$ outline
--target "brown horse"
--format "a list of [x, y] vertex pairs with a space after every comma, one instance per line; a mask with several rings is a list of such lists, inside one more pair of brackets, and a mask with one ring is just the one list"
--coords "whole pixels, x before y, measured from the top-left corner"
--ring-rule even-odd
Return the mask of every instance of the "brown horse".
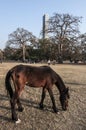
[[[26, 65], [18, 65], [14, 67], [7, 72], [5, 80], [5, 85], [8, 92], [10, 96], [10, 100], [12, 115], [12, 120], [17, 121], [18, 121], [18, 119], [15, 108], [16, 103], [18, 105], [18, 109], [19, 111], [23, 111], [23, 108], [20, 102], [19, 96], [20, 96], [22, 90], [24, 89], [25, 85], [29, 85], [27, 86], [38, 88], [36, 87], [41, 87], [43, 88], [42, 93], [41, 101], [39, 105], [42, 110], [44, 106], [43, 105], [44, 97], [45, 99], [46, 90], [48, 90], [50, 97], [52, 101], [53, 107], [53, 109], [55, 113], [58, 112], [58, 108], [57, 110], [56, 106], [52, 90], [52, 86], [55, 84], [57, 87], [60, 93], [60, 99], [61, 105], [63, 110], [67, 110], [68, 104], [69, 93], [68, 92], [69, 89], [67, 88], [66, 87], [63, 81], [59, 75], [53, 70], [48, 66], [43, 66], [37, 67]], [[14, 92], [11, 86], [11, 82], [12, 80], [14, 85], [15, 90]]]

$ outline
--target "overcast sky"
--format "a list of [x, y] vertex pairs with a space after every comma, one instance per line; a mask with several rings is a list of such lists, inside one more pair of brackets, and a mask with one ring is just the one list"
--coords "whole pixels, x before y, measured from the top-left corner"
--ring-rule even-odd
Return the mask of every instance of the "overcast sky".
[[45, 14], [49, 14], [50, 17], [53, 16], [54, 13], [66, 14], [67, 13], [74, 16], [81, 16], [83, 17], [82, 22], [82, 24], [80, 24], [80, 29], [81, 33], [85, 33], [86, 31], [86, 0], [0, 0], [0, 49], [1, 49], [5, 48], [6, 42], [8, 39], [8, 35], [17, 29], [18, 27], [23, 28], [31, 32], [36, 36], [38, 37], [40, 36], [40, 32], [42, 28], [42, 16]]

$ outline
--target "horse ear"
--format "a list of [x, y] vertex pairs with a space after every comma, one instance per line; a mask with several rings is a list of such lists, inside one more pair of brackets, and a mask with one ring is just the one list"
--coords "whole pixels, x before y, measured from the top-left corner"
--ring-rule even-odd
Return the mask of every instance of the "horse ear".
[[69, 89], [67, 86], [66, 91], [68, 94]]
[[68, 98], [70, 98], [69, 94], [68, 91], [69, 93], [69, 88], [67, 86], [66, 91], [67, 96], [68, 94]]
[[66, 94], [68, 94], [69, 88], [66, 88], [65, 93]]
[[64, 92], [66, 94], [68, 94], [69, 88], [67, 87]]
[[68, 86], [65, 91], [66, 95], [67, 94], [69, 90]]

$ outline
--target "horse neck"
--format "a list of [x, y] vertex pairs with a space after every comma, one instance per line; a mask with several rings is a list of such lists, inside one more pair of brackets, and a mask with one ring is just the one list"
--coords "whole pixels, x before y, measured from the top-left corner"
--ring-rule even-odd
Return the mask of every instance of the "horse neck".
[[60, 94], [65, 91], [66, 87], [62, 79], [59, 75], [57, 75], [57, 79], [55, 84], [57, 87], [60, 93]]

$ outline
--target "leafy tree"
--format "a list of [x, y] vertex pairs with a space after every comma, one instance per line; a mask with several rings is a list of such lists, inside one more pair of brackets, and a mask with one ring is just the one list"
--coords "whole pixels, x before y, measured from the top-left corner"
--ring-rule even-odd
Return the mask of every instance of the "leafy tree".
[[86, 59], [86, 33], [82, 34], [81, 33], [80, 38], [81, 50], [82, 55], [82, 59], [85, 63]]
[[6, 60], [17, 60], [22, 59], [21, 49], [17, 48], [7, 47], [4, 49], [4, 56]]
[[3, 56], [3, 52], [0, 48], [0, 61], [2, 64]]
[[39, 39], [39, 48], [40, 48], [42, 52], [41, 56], [42, 54], [43, 59], [48, 60], [49, 59], [53, 59], [51, 60], [55, 59], [55, 47], [56, 47], [54, 43], [53, 45], [53, 42], [51, 40], [47, 39]]

